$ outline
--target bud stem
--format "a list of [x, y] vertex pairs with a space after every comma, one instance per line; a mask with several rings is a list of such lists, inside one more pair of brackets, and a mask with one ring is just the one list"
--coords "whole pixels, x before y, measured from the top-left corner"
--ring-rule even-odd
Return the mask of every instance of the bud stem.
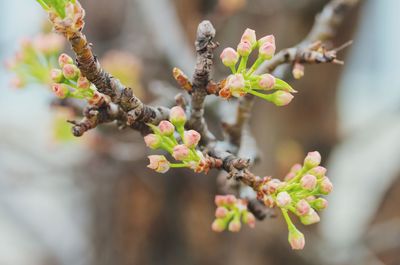
[[232, 66], [230, 66], [230, 68], [233, 74], [236, 74], [236, 69], [234, 65]]
[[188, 165], [183, 163], [170, 163], [170, 167], [173, 168], [183, 168], [188, 167]]
[[289, 232], [290, 231], [296, 230], [296, 228], [292, 222], [288, 214], [288, 213], [287, 209], [281, 208], [282, 213], [285, 220], [287, 224]]
[[252, 75], [257, 68], [266, 60], [260, 57], [258, 57], [254, 63], [248, 71], [247, 70], [246, 76], [248, 76]]
[[242, 71], [246, 70], [247, 63], [248, 59], [248, 56], [242, 56], [241, 59], [237, 72], [241, 73]]

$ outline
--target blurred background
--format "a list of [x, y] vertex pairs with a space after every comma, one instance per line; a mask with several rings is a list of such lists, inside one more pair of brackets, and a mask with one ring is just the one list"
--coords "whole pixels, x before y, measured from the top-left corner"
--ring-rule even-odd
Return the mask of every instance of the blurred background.
[[[364, 0], [349, 11], [331, 46], [338, 46], [351, 39], [355, 42], [338, 56], [346, 65], [306, 65], [304, 78], [297, 81], [286, 78], [299, 93], [288, 107], [280, 108], [257, 100], [251, 120], [252, 129], [260, 149], [261, 161], [253, 168], [256, 174], [283, 177], [292, 164], [300, 162], [308, 151], [319, 150], [335, 187], [328, 199], [330, 204], [323, 214], [321, 223], [310, 227], [299, 226], [306, 236], [306, 249], [298, 253], [289, 249], [285, 224], [280, 216], [257, 223], [255, 229], [244, 228], [240, 233], [213, 233], [210, 228], [214, 213], [214, 196], [217, 192], [215, 170], [206, 175], [196, 175], [187, 170], [174, 170], [164, 174], [158, 174], [146, 168], [148, 152], [139, 133], [127, 130], [117, 131], [115, 125], [104, 125], [78, 139], [69, 136], [69, 126], [64, 121], [71, 115], [70, 111], [52, 105], [54, 97], [46, 86], [31, 85], [23, 89], [14, 89], [10, 84], [13, 75], [1, 66], [0, 73], [0, 265], [51, 265], [212, 264], [276, 264], [341, 264], [400, 265], [400, 141], [400, 76], [398, 72], [400, 33], [398, 29], [400, 2], [395, 0]], [[259, 36], [275, 34], [278, 50], [301, 42], [311, 28], [315, 16], [328, 1], [322, 0], [81, 0], [87, 13], [85, 30], [104, 66], [129, 83], [146, 102], [154, 104], [171, 104], [177, 88], [170, 72], [175, 65], [191, 76], [195, 62], [193, 44], [198, 23], [205, 18], [211, 20], [217, 31], [216, 40], [222, 45], [216, 50], [214, 76], [217, 81], [229, 73], [217, 57], [225, 46], [236, 46], [245, 27], [254, 28]], [[32, 37], [42, 30], [46, 15], [34, 0], [0, 1], [0, 60], [4, 61], [15, 54], [23, 37]], [[218, 114], [229, 118], [230, 109], [210, 99], [207, 113], [213, 132], [219, 132]], [[65, 52], [73, 55], [67, 44]]]

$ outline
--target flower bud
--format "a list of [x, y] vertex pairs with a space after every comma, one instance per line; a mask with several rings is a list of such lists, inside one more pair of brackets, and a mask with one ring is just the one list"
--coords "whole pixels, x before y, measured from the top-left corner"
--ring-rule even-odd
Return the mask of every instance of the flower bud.
[[278, 179], [273, 179], [269, 181], [263, 186], [263, 191], [267, 194], [272, 194], [276, 192], [278, 188], [282, 185], [282, 182]]
[[305, 239], [303, 234], [298, 230], [294, 227], [293, 228], [289, 230], [289, 233], [288, 240], [293, 250], [300, 250], [304, 248], [305, 244]]
[[227, 85], [229, 88], [232, 95], [236, 97], [240, 97], [244, 95], [245, 94], [244, 90], [245, 86], [245, 80], [242, 74], [234, 74], [229, 76], [227, 81]]
[[215, 214], [216, 218], [222, 218], [226, 217], [226, 216], [228, 213], [229, 212], [227, 208], [223, 207], [217, 207], [216, 212], [215, 210]]
[[271, 93], [272, 98], [271, 101], [277, 106], [284, 106], [290, 103], [293, 98], [293, 95], [288, 92], [284, 91], [277, 91], [272, 94]]
[[257, 43], [256, 34], [254, 30], [247, 28], [244, 32], [241, 38], [241, 42], [249, 42], [251, 46], [251, 47], [255, 47], [255, 46]]
[[147, 146], [152, 149], [158, 149], [160, 147], [161, 143], [162, 140], [160, 136], [153, 134], [149, 134], [145, 136], [144, 139], [146, 146]]
[[299, 63], [294, 63], [293, 69], [292, 70], [292, 74], [295, 79], [299, 79], [303, 77], [304, 75], [304, 65]]
[[285, 181], [288, 181], [292, 179], [296, 176], [296, 174], [292, 172], [289, 172], [284, 178]]
[[317, 179], [320, 179], [324, 177], [326, 173], [327, 169], [321, 166], [316, 166], [318, 167], [315, 167], [308, 171], [308, 173], [313, 175], [317, 177]]
[[239, 55], [238, 54], [234, 49], [229, 47], [230, 48], [225, 48], [221, 54], [220, 57], [221, 58], [224, 65], [228, 67], [230, 67], [235, 66], [239, 59]]
[[235, 218], [229, 223], [228, 230], [231, 232], [239, 232], [241, 228], [241, 225], [240, 220], [239, 220]]
[[308, 170], [309, 169], [313, 168], [317, 166], [321, 163], [321, 156], [318, 151], [312, 151], [314, 152], [309, 152], [306, 157], [304, 161], [304, 168], [305, 166]]
[[214, 201], [217, 206], [224, 206], [227, 202], [226, 196], [222, 195], [216, 195], [215, 197], [215, 201]]
[[86, 77], [82, 76], [80, 76], [77, 81], [77, 87], [80, 89], [86, 89], [90, 88], [91, 83], [89, 81]]
[[147, 167], [156, 171], [156, 172], [163, 173], [167, 172], [169, 170], [170, 166], [169, 161], [162, 155], [151, 155], [149, 156], [148, 157], [150, 162], [148, 166]]
[[74, 79], [78, 76], [80, 71], [79, 70], [75, 65], [71, 64], [65, 64], [62, 69], [63, 74], [66, 79]]
[[259, 57], [265, 60], [269, 60], [274, 56], [276, 47], [272, 44], [267, 42], [267, 43], [262, 44], [259, 49]]
[[250, 225], [248, 226], [252, 228], [254, 228], [255, 227], [256, 219], [254, 215], [250, 212], [248, 211], [244, 211], [243, 214], [242, 219], [243, 223]]
[[289, 206], [292, 201], [292, 199], [290, 195], [285, 191], [283, 192], [278, 193], [276, 200], [277, 205], [282, 208]]
[[274, 35], [269, 35], [265, 36], [258, 40], [259, 47], [260, 46], [261, 46], [266, 43], [268, 43], [274, 46], [275, 46], [275, 39]]
[[186, 120], [186, 115], [184, 109], [179, 106], [175, 106], [171, 108], [170, 112], [169, 119], [173, 125], [177, 126], [182, 126], [185, 124]]
[[328, 206], [328, 201], [325, 199], [323, 198], [319, 198], [311, 202], [314, 209], [318, 210], [322, 210], [327, 208]]
[[240, 56], [247, 56], [251, 53], [252, 49], [252, 46], [250, 42], [246, 41], [242, 41], [238, 44], [237, 49], [237, 51]]
[[213, 222], [211, 227], [214, 232], [223, 232], [226, 228], [226, 221], [222, 219], [215, 219]]
[[302, 199], [296, 203], [296, 211], [299, 216], [303, 216], [307, 214], [310, 210], [311, 208], [309, 204], [306, 200]]
[[50, 74], [50, 76], [53, 82], [57, 83], [61, 83], [63, 81], [64, 77], [62, 71], [59, 69], [51, 69]]
[[323, 177], [321, 182], [320, 185], [320, 191], [321, 193], [326, 195], [332, 192], [333, 188], [333, 184], [331, 182], [328, 177], [324, 176], [326, 177]]
[[317, 223], [320, 221], [320, 217], [319, 216], [314, 209], [311, 208], [309, 212], [305, 215], [304, 216], [300, 216], [300, 221], [305, 225], [309, 225]]
[[300, 184], [303, 189], [311, 191], [312, 190], [316, 187], [317, 182], [317, 178], [315, 176], [308, 174], [304, 176], [303, 176], [300, 181]]
[[184, 136], [183, 141], [186, 146], [190, 148], [193, 148], [197, 146], [198, 142], [199, 142], [201, 137], [199, 133], [196, 131], [194, 130], [184, 131]]
[[236, 197], [233, 195], [230, 194], [225, 196], [226, 198], [226, 202], [228, 205], [233, 206], [237, 201]]
[[52, 90], [58, 98], [65, 98], [67, 95], [69, 91], [68, 87], [64, 84], [63, 84], [56, 83], [52, 85]]
[[175, 130], [175, 129], [174, 125], [170, 122], [166, 120], [164, 120], [160, 122], [158, 126], [160, 131], [161, 135], [168, 136], [172, 136]]
[[259, 87], [263, 89], [270, 90], [268, 89], [273, 89], [273, 88], [275, 85], [275, 77], [269, 74], [264, 74], [260, 76], [260, 80], [258, 82]]
[[58, 60], [60, 67], [62, 67], [67, 64], [73, 64], [73, 59], [68, 55], [64, 53], [63, 53], [59, 56]]
[[262, 198], [263, 200], [263, 202], [267, 207], [272, 208], [275, 206], [275, 201], [271, 195], [266, 195]]
[[190, 156], [190, 151], [187, 146], [183, 145], [177, 145], [173, 148], [173, 152], [172, 155], [176, 160], [180, 160], [182, 161], [188, 159]]

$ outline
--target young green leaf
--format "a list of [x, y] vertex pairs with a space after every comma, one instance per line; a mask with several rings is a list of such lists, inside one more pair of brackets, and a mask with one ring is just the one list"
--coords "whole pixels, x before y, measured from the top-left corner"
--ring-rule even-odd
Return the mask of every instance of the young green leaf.
[[286, 92], [296, 93], [297, 91], [292, 88], [289, 84], [282, 80], [277, 78], [275, 78], [275, 84], [274, 89], [288, 91]]

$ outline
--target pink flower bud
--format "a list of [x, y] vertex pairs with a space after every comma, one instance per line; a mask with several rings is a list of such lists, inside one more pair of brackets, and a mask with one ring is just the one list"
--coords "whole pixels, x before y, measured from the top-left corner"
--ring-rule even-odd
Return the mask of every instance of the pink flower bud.
[[222, 195], [216, 195], [215, 198], [215, 204], [218, 206], [223, 206], [228, 203], [227, 202], [226, 196]]
[[271, 101], [277, 106], [284, 106], [290, 103], [293, 98], [293, 95], [288, 92], [284, 91], [277, 91], [272, 94], [272, 99]]
[[11, 80], [10, 85], [14, 88], [22, 88], [25, 84], [25, 83], [22, 79], [18, 77], [15, 77]]
[[303, 77], [304, 75], [304, 65], [299, 63], [295, 63], [292, 70], [292, 74], [295, 79], [299, 79]]
[[266, 43], [268, 43], [274, 46], [275, 46], [275, 39], [274, 35], [269, 35], [265, 36], [258, 40], [259, 47], [260, 46], [261, 46]]
[[325, 199], [323, 198], [319, 198], [311, 202], [314, 209], [318, 210], [322, 210], [327, 208], [328, 206], [328, 201]]
[[62, 69], [63, 74], [66, 79], [74, 79], [78, 76], [80, 71], [79, 70], [75, 65], [71, 64], [65, 64]]
[[278, 179], [273, 179], [269, 181], [263, 186], [263, 190], [266, 194], [270, 194], [268, 195], [275, 193], [280, 186], [281, 188], [282, 182]]
[[180, 160], [182, 161], [188, 159], [190, 156], [190, 151], [187, 146], [183, 145], [177, 145], [173, 148], [173, 152], [172, 155], [176, 160]]
[[170, 166], [169, 161], [162, 155], [151, 155], [149, 156], [148, 157], [150, 162], [148, 166], [147, 167], [156, 171], [156, 172], [163, 173], [167, 172], [169, 170]]
[[315, 167], [308, 171], [308, 173], [313, 175], [317, 177], [317, 179], [320, 179], [324, 177], [326, 173], [327, 169], [321, 166], [316, 166], [318, 167]]
[[73, 64], [73, 59], [68, 55], [64, 53], [63, 53], [59, 56], [58, 60], [60, 67], [62, 67], [67, 64]]
[[175, 129], [174, 125], [170, 122], [166, 120], [164, 120], [160, 122], [158, 126], [161, 134], [166, 136], [170, 136], [174, 134]]
[[198, 142], [199, 142], [201, 137], [199, 133], [196, 131], [194, 130], [184, 131], [184, 136], [183, 141], [186, 146], [190, 148], [193, 148], [197, 146]]
[[33, 47], [41, 53], [48, 54], [56, 53], [57, 52], [62, 49], [62, 48], [64, 44], [64, 39], [65, 38], [60, 35], [56, 34], [41, 34], [43, 35], [38, 35], [33, 41]]
[[324, 176], [326, 177], [323, 177], [321, 182], [320, 185], [320, 191], [321, 193], [326, 195], [332, 192], [333, 188], [333, 184], [331, 182], [328, 177]]
[[226, 217], [226, 216], [228, 213], [229, 212], [227, 208], [223, 207], [217, 207], [216, 212], [215, 210], [215, 214], [216, 218], [222, 218]]
[[245, 93], [244, 89], [245, 87], [245, 80], [242, 74], [233, 74], [228, 77], [227, 84], [233, 96], [238, 97], [240, 97], [244, 95]]
[[301, 178], [300, 183], [301, 187], [306, 190], [313, 190], [316, 186], [317, 182], [317, 178], [315, 176], [308, 174]]
[[173, 125], [177, 126], [181, 126], [185, 124], [186, 120], [186, 115], [184, 109], [179, 106], [175, 106], [171, 108], [170, 112], [169, 119]]
[[300, 250], [304, 248], [305, 244], [305, 240], [304, 236], [300, 231], [295, 228], [294, 229], [290, 229], [289, 232], [288, 240], [293, 250]]
[[314, 152], [309, 152], [306, 157], [304, 161], [304, 166], [309, 169], [313, 168], [317, 166], [321, 163], [321, 156], [318, 151], [312, 151]]
[[317, 223], [320, 221], [320, 217], [319, 216], [314, 209], [311, 208], [309, 212], [305, 215], [304, 216], [300, 216], [300, 221], [305, 225], [309, 225]]
[[234, 49], [229, 47], [230, 48], [225, 48], [221, 54], [220, 57], [221, 58], [224, 65], [228, 67], [235, 66], [239, 59], [239, 55], [238, 54]]
[[269, 74], [264, 74], [260, 76], [260, 80], [258, 82], [259, 87], [263, 89], [270, 90], [268, 89], [273, 89], [273, 88], [275, 85], [275, 77]]
[[234, 232], [239, 232], [241, 228], [241, 224], [239, 220], [235, 219], [233, 219], [229, 224], [228, 229], [229, 231]]
[[245, 42], [246, 41], [250, 43], [252, 48], [253, 47], [257, 44], [256, 34], [254, 30], [247, 28], [244, 32], [241, 38], [241, 42]]
[[80, 89], [89, 89], [91, 84], [87, 78], [83, 76], [80, 76], [77, 81], [77, 87]]
[[285, 181], [288, 181], [292, 179], [296, 176], [296, 174], [292, 172], [289, 172], [284, 178]]
[[274, 56], [276, 47], [272, 44], [267, 42], [267, 43], [262, 44], [259, 49], [259, 57], [265, 60], [269, 60]]
[[226, 222], [222, 219], [215, 219], [217, 220], [213, 220], [215, 221], [213, 222], [211, 227], [214, 232], [223, 232], [226, 228]]
[[227, 204], [232, 206], [232, 205], [236, 203], [237, 201], [236, 197], [233, 195], [230, 194], [225, 196], [226, 198], [226, 202]]
[[311, 195], [309, 197], [308, 195], [305, 199], [307, 200], [305, 201], [311, 202], [315, 200], [317, 198], [315, 196]]
[[52, 85], [52, 90], [55, 94], [57, 97], [61, 98], [65, 98], [67, 95], [69, 91], [68, 87], [64, 84], [63, 84], [56, 83]]
[[250, 42], [246, 41], [242, 41], [238, 44], [237, 49], [237, 51], [240, 56], [247, 56], [251, 53], [252, 49], [252, 46]]
[[296, 211], [299, 216], [303, 216], [307, 214], [310, 210], [311, 208], [309, 204], [306, 200], [302, 199], [303, 200], [298, 201], [296, 205]]
[[62, 82], [64, 78], [62, 71], [59, 69], [51, 69], [50, 74], [50, 76], [53, 82], [58, 83]]
[[250, 225], [249, 226], [249, 227], [254, 228], [255, 227], [256, 219], [254, 215], [250, 212], [249, 211], [245, 211], [244, 210], [242, 219], [243, 223]]
[[283, 192], [278, 193], [276, 200], [277, 205], [282, 208], [289, 206], [291, 204], [292, 200], [291, 196], [285, 191]]
[[158, 149], [160, 146], [162, 141], [160, 136], [153, 134], [149, 134], [145, 136], [144, 139], [146, 146], [147, 146], [152, 149]]

